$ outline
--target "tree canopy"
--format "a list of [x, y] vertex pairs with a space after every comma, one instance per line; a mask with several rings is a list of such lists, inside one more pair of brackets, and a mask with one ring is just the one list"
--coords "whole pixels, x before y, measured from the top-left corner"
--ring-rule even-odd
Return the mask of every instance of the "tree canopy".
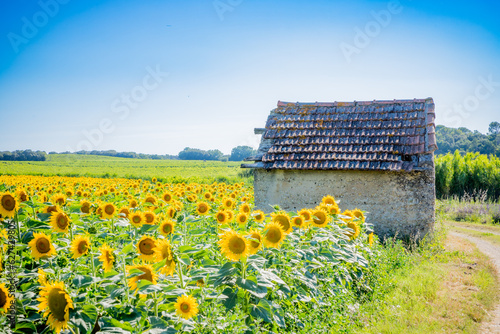
[[456, 149], [462, 154], [470, 152], [475, 152], [483, 154], [493, 154], [500, 157], [500, 124], [497, 122], [491, 122], [489, 128], [489, 134], [483, 134], [478, 131], [472, 131], [464, 127], [456, 128], [451, 128], [441, 125], [436, 125], [436, 137], [438, 148], [438, 150], [434, 153], [439, 154], [454, 153]]
[[248, 146], [238, 146], [234, 148], [233, 147], [229, 160], [232, 161], [241, 161], [245, 159], [246, 158], [253, 156], [256, 152], [252, 147]]

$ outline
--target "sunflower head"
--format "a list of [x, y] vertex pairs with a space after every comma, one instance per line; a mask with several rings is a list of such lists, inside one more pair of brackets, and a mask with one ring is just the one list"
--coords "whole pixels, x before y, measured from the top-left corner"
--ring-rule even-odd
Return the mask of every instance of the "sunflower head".
[[260, 210], [257, 210], [253, 212], [252, 215], [254, 218], [256, 222], [263, 222], [265, 219], [265, 214], [264, 212]]
[[156, 214], [152, 211], [147, 211], [143, 213], [145, 221], [144, 222], [145, 224], [154, 225], [156, 222], [156, 218], [157, 218]]
[[89, 250], [91, 245], [89, 236], [87, 236], [79, 235], [74, 238], [71, 245], [71, 251], [73, 255], [72, 257], [75, 259], [80, 257], [88, 253]]
[[19, 207], [18, 201], [16, 199], [11, 193], [2, 193], [4, 194], [0, 194], [0, 214], [4, 218], [14, 217], [15, 214]]
[[261, 249], [262, 245], [262, 236], [260, 232], [256, 230], [252, 230], [251, 232], [247, 233], [246, 237], [249, 238], [249, 247], [250, 245], [249, 253], [251, 254], [255, 254]]
[[236, 217], [236, 221], [240, 226], [245, 227], [248, 220], [248, 216], [247, 214], [243, 212], [239, 212]]
[[222, 204], [225, 208], [230, 209], [232, 209], [234, 206], [234, 199], [232, 198], [224, 198]]
[[282, 227], [279, 223], [275, 222], [271, 222], [265, 226], [264, 231], [263, 242], [266, 247], [270, 247], [279, 248], [285, 237], [285, 232], [284, 232]]
[[207, 202], [200, 202], [198, 203], [197, 204], [197, 208], [196, 210], [198, 215], [205, 215], [209, 213], [210, 207]]
[[243, 203], [240, 207], [240, 212], [242, 212], [248, 214], [250, 213], [251, 209], [250, 205], [246, 203]]
[[325, 210], [321, 209], [316, 209], [312, 211], [312, 214], [311, 225], [318, 227], [324, 227], [329, 223], [330, 219], [330, 218], [328, 214]]
[[360, 209], [356, 208], [357, 209], [352, 210], [353, 215], [357, 218], [363, 223], [365, 222], [365, 218], [364, 214]]
[[139, 241], [137, 245], [137, 249], [141, 259], [148, 261], [153, 261], [155, 256], [155, 253], [156, 241], [154, 238], [144, 235]]
[[290, 221], [290, 217], [283, 211], [279, 211], [277, 212], [271, 213], [273, 223], [274, 222], [280, 224], [283, 230], [286, 234], [290, 233], [293, 230], [292, 225]]
[[128, 207], [124, 206], [119, 209], [119, 216], [123, 218], [128, 218], [130, 213], [130, 211]]
[[117, 211], [117, 210], [116, 206], [112, 203], [105, 203], [105, 204], [101, 206], [101, 217], [106, 219], [108, 218], [112, 218], [116, 215]]
[[37, 260], [41, 258], [49, 257], [55, 255], [56, 251], [50, 240], [49, 236], [43, 233], [37, 233], [33, 233], [34, 237], [28, 244], [30, 247], [32, 256]]
[[137, 283], [141, 280], [146, 280], [156, 285], [158, 276], [155, 272], [153, 267], [149, 264], [143, 264], [145, 263], [137, 265], [131, 266], [127, 266], [127, 269], [129, 273], [132, 269], [136, 269], [143, 272], [143, 274], [136, 276], [134, 276], [128, 279], [128, 285], [132, 291], [137, 289]]
[[129, 215], [129, 221], [133, 226], [137, 228], [142, 226], [144, 224], [145, 220], [143, 213], [136, 211], [138, 212], [134, 212]]
[[16, 191], [16, 195], [19, 200], [20, 203], [25, 202], [29, 200], [29, 196], [26, 190], [22, 189], [20, 189]]
[[298, 215], [302, 216], [306, 222], [309, 222], [312, 218], [312, 214], [310, 209], [307, 209], [305, 208], [298, 211]]
[[161, 268], [161, 272], [166, 275], [173, 275], [175, 268], [175, 263], [172, 252], [170, 244], [168, 240], [162, 239], [163, 240], [158, 240], [156, 245], [155, 252], [156, 261], [159, 262], [166, 260], [165, 265]]
[[368, 237], [368, 243], [370, 247], [372, 247], [374, 242], [374, 234], [373, 232], [369, 234]]
[[321, 203], [325, 205], [337, 205], [337, 203], [334, 197], [330, 195], [328, 195], [324, 197], [323, 198], [321, 202]]
[[41, 288], [40, 294], [40, 298], [36, 299], [41, 302], [38, 307], [41, 312], [45, 311], [43, 317], [48, 316], [47, 324], [49, 325], [51, 329], [58, 333], [62, 330], [68, 328], [69, 310], [74, 308], [71, 298], [65, 290], [64, 282], [55, 282], [53, 283], [48, 283]]
[[172, 194], [170, 192], [166, 192], [162, 195], [162, 199], [167, 203], [171, 202], [173, 198]]
[[352, 240], [356, 239], [359, 236], [360, 232], [360, 228], [357, 222], [351, 220], [347, 222], [347, 227], [353, 230], [346, 233], [350, 238]]
[[10, 307], [13, 301], [13, 297], [9, 297], [9, 291], [3, 282], [0, 285], [0, 312], [7, 313], [8, 313]]
[[228, 216], [226, 212], [224, 211], [218, 211], [215, 215], [215, 219], [216, 219], [218, 223], [222, 225], [227, 224], [228, 220]]
[[176, 303], [175, 302], [175, 307], [177, 315], [185, 319], [189, 319], [197, 315], [198, 311], [198, 304], [195, 298], [191, 296], [183, 295], [179, 297], [178, 296]]
[[52, 203], [57, 205], [62, 206], [66, 204], [66, 195], [60, 193], [53, 195], [51, 201]]
[[67, 215], [63, 212], [59, 211], [54, 211], [56, 212], [52, 212], [50, 221], [51, 225], [54, 229], [54, 231], [58, 232], [67, 233], [69, 230], [69, 228], [71, 221]]
[[176, 223], [172, 220], [171, 219], [167, 219], [161, 223], [159, 227], [159, 230], [162, 235], [167, 236], [168, 236], [174, 232]]
[[299, 215], [299, 216], [292, 217], [291, 221], [292, 225], [299, 228], [303, 228], [307, 227], [308, 224], [303, 216]]
[[80, 210], [83, 213], [88, 214], [90, 213], [91, 203], [85, 199], [80, 202], [81, 205]]
[[129, 206], [130, 208], [134, 208], [138, 206], [137, 200], [133, 199], [132, 198], [129, 202]]
[[108, 272], [112, 269], [115, 258], [113, 252], [114, 251], [111, 247], [106, 244], [103, 244], [98, 250], [102, 253], [101, 254], [98, 259], [103, 263], [104, 272]]
[[144, 202], [145, 204], [156, 205], [157, 201], [156, 197], [154, 195], [150, 194], [149, 194], [145, 197]]
[[249, 240], [242, 236], [238, 233], [232, 230], [227, 230], [221, 237], [219, 243], [220, 244], [222, 253], [230, 260], [235, 261], [239, 261], [243, 257], [248, 257], [250, 250]]

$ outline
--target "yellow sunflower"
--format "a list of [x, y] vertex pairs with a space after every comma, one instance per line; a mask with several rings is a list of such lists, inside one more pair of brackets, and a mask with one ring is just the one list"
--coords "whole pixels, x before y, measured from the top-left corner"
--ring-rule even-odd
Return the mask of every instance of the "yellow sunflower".
[[4, 313], [8, 313], [11, 305], [13, 301], [13, 297], [9, 297], [9, 291], [6, 287], [4, 283], [0, 283], [0, 310]]
[[53, 282], [45, 285], [41, 288], [40, 296], [37, 300], [41, 302], [38, 307], [40, 312], [46, 311], [43, 315], [44, 317], [48, 316], [47, 325], [58, 334], [64, 329], [68, 328], [69, 310], [74, 308], [71, 298], [65, 290], [64, 282]]
[[148, 203], [152, 205], [156, 205], [157, 201], [156, 197], [154, 195], [150, 194], [148, 194], [145, 198], [144, 203]]
[[117, 209], [115, 205], [112, 203], [106, 203], [101, 206], [101, 217], [105, 219], [113, 218], [116, 214], [117, 213]]
[[298, 211], [298, 215], [303, 216], [306, 222], [310, 222], [310, 221], [312, 218], [311, 210], [305, 208]]
[[250, 205], [246, 203], [245, 203], [241, 205], [239, 211], [248, 214], [250, 213], [251, 209]]
[[175, 271], [175, 262], [173, 256], [170, 244], [168, 240], [162, 239], [163, 240], [158, 240], [156, 245], [155, 252], [156, 262], [160, 262], [166, 259], [165, 265], [160, 270], [163, 274], [167, 275], [172, 275]]
[[247, 214], [243, 212], [239, 212], [236, 217], [236, 222], [241, 226], [245, 226], [248, 220], [248, 216]]
[[3, 218], [15, 217], [14, 216], [19, 207], [18, 203], [13, 195], [9, 193], [2, 193], [4, 194], [0, 194], [0, 216], [1, 214]]
[[232, 210], [228, 209], [223, 211], [226, 213], [227, 217], [227, 222], [231, 222], [234, 218], [234, 212]]
[[189, 319], [197, 315], [198, 311], [198, 304], [195, 298], [191, 296], [183, 295], [179, 297], [178, 297], [176, 302], [175, 304], [176, 314], [181, 317], [185, 319]]
[[172, 220], [168, 219], [166, 220], [160, 224], [159, 229], [160, 233], [165, 236], [168, 236], [174, 232], [175, 228], [175, 224], [177, 224]]
[[87, 254], [91, 245], [89, 236], [87, 236], [79, 235], [74, 238], [71, 245], [71, 251], [73, 254], [73, 258], [75, 259]]
[[53, 204], [61, 206], [65, 205], [66, 201], [66, 196], [63, 194], [59, 193], [52, 196], [51, 201]]
[[374, 242], [374, 236], [373, 232], [369, 234], [368, 237], [368, 243], [370, 247], [372, 247]]
[[89, 214], [90, 212], [91, 203], [85, 199], [80, 202], [81, 205], [80, 210], [82, 213]]
[[299, 216], [292, 217], [291, 221], [292, 225], [299, 228], [303, 228], [307, 227], [308, 224], [303, 216], [299, 215]]
[[138, 206], [137, 200], [133, 199], [132, 198], [129, 202], [129, 206], [130, 208], [134, 208]]
[[37, 260], [41, 258], [49, 257], [56, 254], [56, 251], [50, 240], [49, 236], [43, 233], [33, 233], [34, 237], [28, 244], [31, 249], [32, 258], [33, 256]]
[[222, 253], [230, 260], [235, 261], [239, 261], [243, 257], [248, 257], [250, 249], [249, 241], [238, 233], [232, 230], [227, 230], [221, 237], [219, 244], [220, 244]]
[[365, 221], [365, 217], [363, 212], [359, 209], [355, 208], [356, 209], [352, 210], [353, 215], [357, 218], [361, 220], [360, 221], [364, 223]]
[[162, 195], [162, 199], [167, 203], [171, 202], [173, 198], [172, 194], [170, 192], [166, 192]]
[[290, 218], [285, 212], [281, 211], [277, 212], [275, 212], [271, 213], [272, 221], [280, 224], [282, 228], [284, 233], [288, 234], [289, 233], [293, 230], [290, 220]]
[[321, 202], [321, 203], [327, 205], [337, 205], [337, 203], [334, 197], [330, 195], [328, 195], [324, 197], [323, 198]]
[[129, 215], [129, 220], [131, 224], [137, 228], [141, 227], [144, 223], [145, 219], [143, 214], [140, 212], [134, 212]]
[[360, 228], [357, 222], [351, 220], [347, 222], [347, 227], [354, 231], [350, 231], [346, 233], [350, 238], [352, 240], [356, 239], [359, 236], [360, 232]]
[[224, 211], [218, 211], [215, 215], [215, 219], [216, 219], [218, 223], [222, 225], [227, 224], [228, 220], [228, 216], [226, 212]]
[[139, 241], [137, 245], [137, 249], [141, 259], [148, 261], [153, 261], [154, 259], [156, 243], [155, 239], [151, 237], [147, 236], [143, 236]]
[[45, 207], [43, 211], [45, 213], [50, 213], [52, 214], [54, 212], [62, 212], [62, 209], [60, 208], [56, 205], [51, 205], [46, 207]]
[[47, 279], [46, 274], [42, 268], [38, 268], [38, 281], [40, 285], [45, 285], [47, 283]]
[[318, 227], [324, 227], [329, 223], [330, 219], [330, 218], [327, 212], [321, 209], [316, 209], [312, 211], [312, 214], [311, 225]]
[[103, 263], [103, 266], [104, 272], [108, 272], [112, 269], [115, 259], [113, 252], [115, 250], [106, 244], [103, 244], [98, 250], [102, 253], [101, 254], [98, 259]]
[[20, 203], [25, 202], [29, 200], [29, 196], [27, 192], [23, 189], [20, 189], [16, 191], [16, 195], [19, 200]]
[[157, 279], [158, 275], [154, 272], [154, 268], [149, 264], [143, 264], [145, 263], [137, 265], [131, 266], [127, 266], [128, 273], [129, 271], [133, 269], [137, 269], [143, 272], [143, 274], [129, 278], [128, 281], [128, 285], [132, 291], [137, 289], [137, 284], [139, 280], [147, 280], [154, 284], [157, 284]]
[[260, 210], [257, 210], [253, 212], [252, 215], [254, 218], [256, 222], [263, 222], [265, 219], [265, 214], [264, 212]]
[[119, 216], [123, 218], [128, 218], [130, 213], [129, 208], [124, 206], [119, 209]]
[[209, 210], [210, 210], [210, 206], [205, 202], [200, 202], [198, 203], [197, 204], [197, 208], [196, 210], [198, 215], [204, 215], [208, 214]]
[[275, 222], [270, 222], [272, 223], [267, 224], [264, 229], [264, 235], [263, 242], [266, 247], [270, 247], [279, 248], [285, 237], [285, 234], [282, 227], [279, 223]]
[[63, 212], [57, 211], [51, 213], [51, 217], [50, 222], [56, 232], [68, 233], [69, 229], [69, 228], [71, 221], [67, 215]]
[[176, 213], [176, 209], [173, 207], [171, 206], [167, 208], [165, 213], [166, 213], [167, 216], [171, 218], [174, 218]]
[[224, 198], [222, 202], [223, 206], [228, 209], [232, 209], [234, 206], [234, 199], [230, 198]]
[[250, 237], [249, 244], [250, 247], [249, 252], [251, 254], [255, 254], [261, 249], [262, 245], [262, 236], [260, 232], [256, 230], [252, 230], [246, 235], [249, 239]]
[[143, 213], [145, 221], [144, 220], [144, 224], [154, 225], [156, 222], [156, 218], [157, 218], [156, 214], [152, 211], [147, 211]]

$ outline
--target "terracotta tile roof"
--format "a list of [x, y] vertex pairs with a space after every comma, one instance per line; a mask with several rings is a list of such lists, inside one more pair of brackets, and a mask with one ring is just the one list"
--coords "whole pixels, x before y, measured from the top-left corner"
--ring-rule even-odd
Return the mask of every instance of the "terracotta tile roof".
[[407, 170], [418, 169], [418, 155], [431, 154], [436, 148], [434, 118], [435, 118], [433, 98], [424, 99], [381, 101], [318, 103], [296, 103], [278, 102], [278, 107], [271, 112], [266, 123], [265, 129], [256, 129], [256, 133], [263, 133], [262, 141], [257, 155], [250, 159], [258, 162], [245, 167], [259, 167], [267, 169], [333, 169], [366, 170]]

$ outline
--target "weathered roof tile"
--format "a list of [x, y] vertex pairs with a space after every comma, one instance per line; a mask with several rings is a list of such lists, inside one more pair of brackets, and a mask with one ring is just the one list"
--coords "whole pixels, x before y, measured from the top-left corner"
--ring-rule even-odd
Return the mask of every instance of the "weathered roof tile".
[[268, 117], [262, 139], [266, 143], [256, 156], [261, 158], [265, 169], [335, 169], [372, 170], [412, 170], [415, 166], [414, 162], [402, 161], [402, 155], [415, 155], [432, 153], [436, 148], [434, 120], [435, 116], [433, 99], [428, 99], [319, 103], [298, 103], [278, 102], [278, 106]]

